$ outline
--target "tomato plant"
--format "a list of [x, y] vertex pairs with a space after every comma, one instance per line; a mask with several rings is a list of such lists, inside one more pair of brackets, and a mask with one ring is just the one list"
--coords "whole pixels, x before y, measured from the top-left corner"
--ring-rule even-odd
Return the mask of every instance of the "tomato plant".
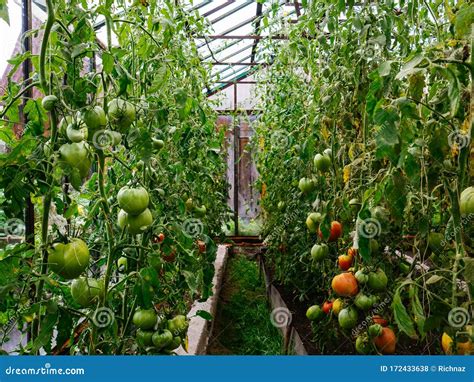
[[[441, 353], [441, 335], [448, 328], [451, 336], [467, 329], [451, 327], [448, 317], [453, 308], [470, 310], [473, 290], [472, 191], [473, 187], [472, 112], [473, 52], [470, 37], [474, 8], [467, 2], [380, 2], [375, 6], [334, 1], [307, 3], [303, 20], [289, 27], [289, 40], [283, 49], [275, 42], [272, 69], [260, 74], [259, 108], [264, 111], [258, 123], [258, 136], [264, 155], [259, 156], [260, 181], [267, 188], [262, 203], [266, 218], [263, 235], [267, 235], [266, 261], [274, 268], [277, 279], [309, 306], [338, 297], [333, 304], [333, 315], [326, 325], [313, 325], [314, 341], [321, 351], [338, 351], [334, 344], [346, 343], [347, 337], [339, 328], [338, 317], [346, 327], [364, 323], [363, 318], [374, 316], [384, 326], [391, 325], [395, 330], [384, 328], [384, 335], [372, 344], [365, 329], [351, 335], [353, 351], [388, 353]], [[273, 133], [284, 128], [285, 142], [271, 140]], [[337, 260], [343, 248], [353, 248], [352, 261], [344, 254]], [[327, 245], [327, 255], [318, 257], [322, 242]], [[285, 253], [277, 251], [282, 242], [288, 247]], [[278, 203], [286, 206], [284, 211], [277, 209]], [[349, 308], [358, 312], [358, 318], [351, 314]]]
[[[189, 38], [189, 34], [201, 34], [206, 28], [204, 19], [179, 7], [172, 1], [126, 3], [122, 1], [101, 0], [87, 7], [81, 1], [55, 2], [47, 0], [47, 20], [40, 28], [41, 47], [30, 79], [16, 85], [11, 77], [1, 101], [1, 134], [10, 151], [0, 156], [1, 169], [0, 186], [4, 193], [0, 206], [8, 218], [22, 218], [23, 207], [31, 200], [36, 216], [34, 240], [0, 250], [0, 269], [11, 276], [1, 279], [0, 313], [20, 328], [27, 327], [29, 343], [20, 350], [24, 354], [53, 353], [107, 354], [170, 353], [184, 343], [188, 325], [186, 316], [194, 299], [205, 299], [212, 293], [213, 263], [216, 251], [214, 238], [221, 235], [221, 225], [226, 213], [225, 159], [221, 153], [225, 133], [215, 128], [216, 113], [203, 91], [209, 80], [209, 72], [200, 62], [195, 44]], [[35, 86], [35, 99], [25, 100], [28, 123], [18, 134], [19, 110], [24, 90]], [[30, 55], [19, 55], [13, 58], [17, 65], [29, 59]], [[100, 19], [104, 24], [103, 35], [95, 27]], [[18, 298], [22, 294], [30, 293], [31, 299]], [[193, 209], [188, 209], [187, 199], [193, 200]], [[54, 331], [57, 347], [51, 346]]]

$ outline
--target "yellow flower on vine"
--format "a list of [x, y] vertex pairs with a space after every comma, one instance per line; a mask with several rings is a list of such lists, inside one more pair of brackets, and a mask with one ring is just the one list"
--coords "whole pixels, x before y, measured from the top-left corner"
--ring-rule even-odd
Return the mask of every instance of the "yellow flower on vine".
[[453, 39], [452, 39], [448, 40], [448, 41], [447, 45], [451, 47], [455, 47], [458, 43], [458, 41]]
[[460, 132], [461, 131], [467, 134], [469, 130], [471, 125], [470, 116], [468, 116], [463, 122], [460, 128]]
[[451, 147], [451, 154], [454, 159], [459, 153], [459, 149], [457, 145], [458, 144], [453, 144]]
[[327, 141], [329, 137], [329, 135], [330, 135], [328, 130], [324, 124], [321, 128], [321, 134], [324, 139], [325, 140]]
[[343, 172], [343, 182], [347, 184], [350, 180], [351, 174], [351, 170], [349, 165], [348, 165], [344, 167]]

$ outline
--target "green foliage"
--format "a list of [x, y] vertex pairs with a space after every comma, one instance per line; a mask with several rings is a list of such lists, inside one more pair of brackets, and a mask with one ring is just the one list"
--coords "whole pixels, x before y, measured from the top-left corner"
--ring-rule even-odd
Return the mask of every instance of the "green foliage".
[[[329, 288], [332, 277], [341, 271], [334, 266], [337, 256], [354, 246], [360, 249], [353, 270], [383, 268], [389, 277], [388, 291], [378, 293], [381, 300], [388, 299], [379, 312], [399, 328], [401, 339], [398, 352], [413, 352], [405, 343], [421, 341], [428, 336], [442, 333], [450, 309], [465, 303], [472, 303], [466, 289], [457, 288], [456, 279], [468, 281], [471, 276], [473, 247], [469, 232], [470, 222], [460, 221], [457, 197], [461, 191], [472, 183], [472, 122], [468, 114], [472, 105], [472, 47], [466, 34], [468, 21], [472, 19], [472, 5], [462, 1], [455, 8], [452, 1], [399, 2], [390, 1], [356, 5], [335, 0], [309, 3], [298, 23], [288, 28], [289, 40], [269, 43], [274, 59], [273, 65], [259, 76], [262, 84], [259, 88], [261, 116], [258, 123], [258, 143], [262, 149], [258, 159], [265, 222], [263, 233], [269, 248], [266, 255], [280, 281], [297, 292], [308, 306], [335, 297]], [[323, 240], [306, 229], [305, 220], [310, 212], [318, 212], [326, 216], [319, 229], [326, 235], [331, 221], [339, 220], [344, 228], [344, 236], [335, 243], [328, 243], [330, 254], [325, 261], [312, 265], [309, 251], [314, 244]], [[324, 337], [342, 344], [347, 340], [337, 327], [335, 319], [322, 328], [314, 327], [315, 338], [320, 346]], [[321, 176], [311, 164], [313, 156], [329, 148], [332, 152], [333, 169], [327, 174]], [[445, 251], [435, 254], [426, 244], [430, 231], [445, 233]], [[316, 191], [305, 194], [299, 193], [298, 182], [302, 177], [315, 179]], [[415, 263], [403, 271], [397, 253], [409, 255]], [[388, 213], [384, 220], [371, 211], [382, 206]], [[429, 284], [430, 277], [439, 277], [440, 282]], [[408, 293], [400, 286], [409, 281]], [[420, 270], [427, 265], [430, 269], [426, 275]]]
[[[215, 237], [219, 236], [226, 209], [225, 159], [223, 155], [224, 132], [215, 128], [216, 115], [202, 90], [209, 81], [208, 72], [201, 64], [190, 33], [203, 33], [206, 24], [197, 15], [186, 13], [172, 1], [126, 4], [121, 1], [103, 0], [93, 7], [82, 1], [48, 3], [50, 16], [54, 13], [53, 25], [44, 53], [37, 58], [25, 53], [10, 60], [14, 72], [27, 59], [34, 59], [33, 79], [44, 69], [47, 91], [60, 100], [50, 114], [43, 110], [41, 98], [28, 100], [23, 108], [29, 123], [18, 129], [20, 93], [26, 84], [15, 84], [10, 74], [6, 93], [2, 97], [0, 136], [8, 145], [9, 152], [0, 156], [0, 189], [3, 193], [0, 203], [5, 219], [22, 218], [26, 201], [31, 198], [37, 216], [35, 245], [8, 247], [0, 251], [0, 271], [7, 276], [0, 279], [0, 313], [14, 318], [20, 328], [26, 322], [32, 335], [24, 353], [52, 352], [51, 343], [53, 328], [58, 332], [58, 349], [76, 334], [77, 342], [65, 351], [95, 354], [140, 353], [135, 342], [135, 330], [129, 319], [136, 308], [155, 308], [165, 317], [187, 313], [194, 299], [206, 299], [212, 294], [213, 264], [216, 251]], [[97, 306], [80, 310], [69, 295], [70, 283], [51, 272], [44, 262], [48, 257], [47, 249], [53, 243], [70, 241], [74, 236], [86, 240], [92, 259], [86, 274], [105, 281], [107, 293]], [[117, 96], [132, 103], [136, 116], [129, 128], [119, 132], [111, 121], [99, 131], [90, 129], [80, 157], [72, 153], [66, 160], [59, 148], [69, 142], [65, 129], [83, 129], [82, 114], [93, 107], [102, 107], [107, 114], [107, 104]], [[140, 236], [130, 235], [116, 224], [118, 212], [117, 193], [124, 185], [145, 187], [149, 192], [153, 223]], [[115, 320], [105, 328], [98, 326], [94, 320], [96, 309], [110, 309]], [[106, 41], [100, 41], [94, 26], [101, 15], [105, 16]], [[205, 213], [185, 210], [185, 201], [191, 197], [197, 206], [205, 206]], [[127, 257], [128, 272], [118, 272], [117, 259]], [[45, 307], [46, 296], [50, 296], [58, 304], [52, 313]], [[164, 146], [160, 151], [153, 147], [153, 139], [163, 140]], [[110, 141], [110, 131], [121, 137], [121, 143]], [[23, 299], [33, 286], [31, 301]], [[158, 241], [159, 234], [164, 234], [164, 240]], [[0, 17], [4, 6], [0, 1]]]

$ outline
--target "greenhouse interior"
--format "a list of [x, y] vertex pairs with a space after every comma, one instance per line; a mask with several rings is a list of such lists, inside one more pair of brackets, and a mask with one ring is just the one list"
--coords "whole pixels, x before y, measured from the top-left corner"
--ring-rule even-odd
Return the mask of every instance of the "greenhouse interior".
[[0, 0], [0, 264], [0, 353], [5, 356], [102, 355], [295, 355], [474, 355], [474, 146], [472, 142], [474, 101], [474, 3], [468, 0], [179, 1], [169, 0]]

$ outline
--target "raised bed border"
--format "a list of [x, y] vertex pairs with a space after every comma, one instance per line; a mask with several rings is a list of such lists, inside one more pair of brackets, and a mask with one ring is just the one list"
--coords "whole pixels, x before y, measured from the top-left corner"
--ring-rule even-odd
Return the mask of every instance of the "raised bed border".
[[216, 317], [217, 308], [219, 297], [223, 282], [231, 245], [219, 245], [217, 251], [216, 258], [214, 262], [215, 273], [214, 274], [212, 291], [213, 293], [206, 301], [202, 302], [195, 301], [187, 315], [189, 319], [189, 326], [187, 339], [188, 341], [187, 352], [183, 347], [177, 348], [176, 355], [205, 355], [207, 351], [208, 342], [213, 330], [213, 320], [208, 321], [201, 317], [196, 315], [196, 312], [200, 310], [205, 311], [211, 314], [213, 318]]
[[265, 281], [265, 285], [267, 290], [268, 299], [271, 305], [272, 310], [280, 309], [281, 310], [285, 310], [289, 315], [287, 320], [288, 324], [280, 327], [279, 328], [282, 334], [284, 341], [284, 354], [304, 355], [308, 355], [308, 352], [305, 347], [300, 335], [295, 327], [291, 324], [293, 320], [293, 313], [288, 308], [277, 288], [273, 285], [271, 277], [262, 255], [258, 255], [258, 260], [261, 271], [262, 270]]

